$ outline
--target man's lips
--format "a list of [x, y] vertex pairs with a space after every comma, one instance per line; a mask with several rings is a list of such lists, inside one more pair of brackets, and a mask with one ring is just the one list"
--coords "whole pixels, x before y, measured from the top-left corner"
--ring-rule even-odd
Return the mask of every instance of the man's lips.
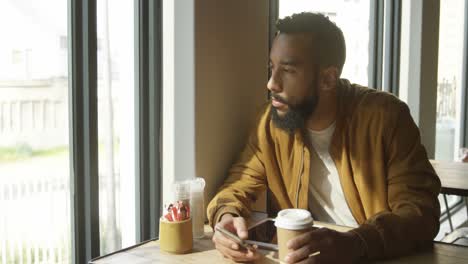
[[281, 109], [286, 107], [288, 105], [284, 103], [277, 100], [276, 98], [272, 97], [272, 105], [277, 108], [280, 108]]

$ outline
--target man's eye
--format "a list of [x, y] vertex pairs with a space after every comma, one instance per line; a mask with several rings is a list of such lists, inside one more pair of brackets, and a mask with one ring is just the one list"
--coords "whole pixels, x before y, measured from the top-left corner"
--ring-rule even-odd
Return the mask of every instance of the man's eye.
[[290, 73], [294, 72], [294, 69], [290, 67], [284, 67], [282, 68], [284, 72]]

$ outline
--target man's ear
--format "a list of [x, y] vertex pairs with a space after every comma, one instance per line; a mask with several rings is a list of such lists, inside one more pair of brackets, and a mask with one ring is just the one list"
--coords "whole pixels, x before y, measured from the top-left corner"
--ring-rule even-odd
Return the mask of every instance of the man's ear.
[[320, 80], [319, 85], [321, 90], [326, 91], [330, 91], [336, 88], [338, 77], [338, 68], [334, 66], [329, 66], [329, 67], [322, 69], [320, 75]]

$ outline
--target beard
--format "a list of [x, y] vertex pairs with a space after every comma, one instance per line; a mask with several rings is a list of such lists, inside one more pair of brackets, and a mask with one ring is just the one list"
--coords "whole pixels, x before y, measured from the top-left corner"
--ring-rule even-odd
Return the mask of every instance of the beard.
[[277, 109], [272, 106], [270, 110], [270, 114], [273, 122], [275, 126], [287, 132], [292, 135], [295, 131], [295, 130], [304, 128], [306, 119], [313, 113], [317, 105], [318, 101], [318, 96], [313, 96], [308, 97], [302, 102], [296, 105], [293, 105], [287, 102], [282, 98], [272, 94], [272, 97], [279, 101], [288, 105], [288, 111], [282, 116], [280, 116]]

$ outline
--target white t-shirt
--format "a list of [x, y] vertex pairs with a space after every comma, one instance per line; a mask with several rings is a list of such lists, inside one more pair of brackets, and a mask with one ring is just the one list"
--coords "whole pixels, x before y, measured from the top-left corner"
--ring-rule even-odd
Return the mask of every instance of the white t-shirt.
[[351, 212], [346, 202], [340, 181], [336, 166], [330, 155], [329, 150], [332, 137], [336, 125], [334, 122], [331, 126], [321, 131], [308, 130], [309, 141], [312, 144], [311, 149], [309, 192], [308, 198], [309, 202], [309, 208], [315, 220], [353, 227], [357, 227], [358, 225]]

